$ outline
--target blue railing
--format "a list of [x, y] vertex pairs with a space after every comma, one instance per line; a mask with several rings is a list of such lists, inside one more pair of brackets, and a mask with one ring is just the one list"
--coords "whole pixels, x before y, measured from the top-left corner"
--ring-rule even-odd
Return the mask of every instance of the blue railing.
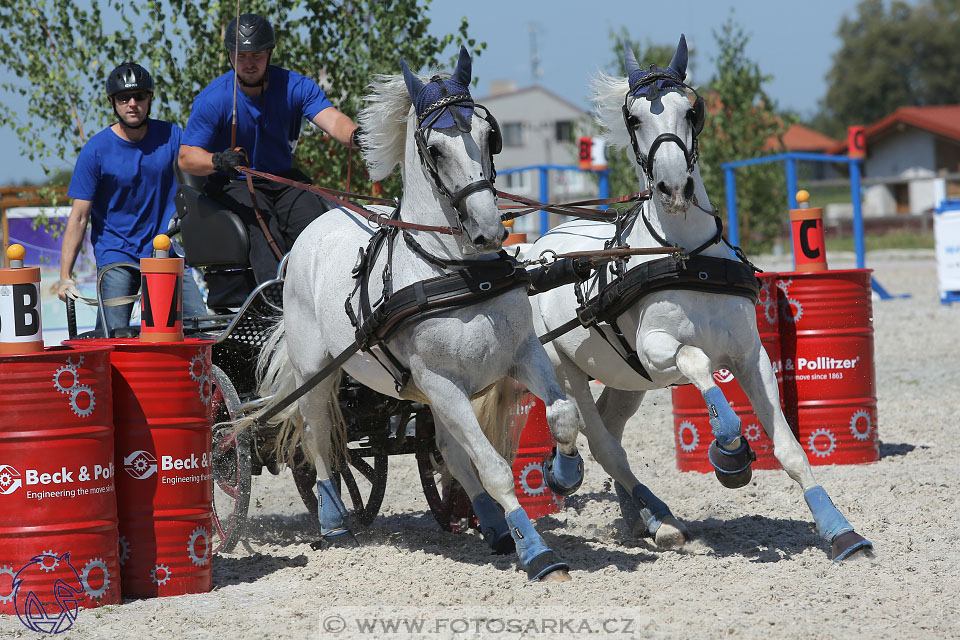
[[[506, 175], [528, 171], [537, 170], [539, 174], [539, 203], [550, 203], [549, 184], [549, 171], [574, 171], [588, 173], [596, 173], [598, 177], [598, 198], [610, 198], [609, 169], [597, 170], [585, 169], [575, 166], [545, 164], [499, 170], [498, 175]], [[549, 229], [549, 212], [541, 209], [539, 220], [540, 226], [540, 235], [546, 234]], [[606, 205], [601, 205], [599, 209], [605, 209]]]
[[[759, 157], [722, 164], [725, 175], [726, 197], [728, 224], [728, 239], [732, 245], [738, 245], [739, 241], [735, 170], [740, 167], [783, 161], [785, 165], [787, 188], [787, 204], [789, 209], [798, 209], [796, 197], [798, 184], [797, 173], [797, 161], [836, 163], [847, 163], [849, 167], [851, 194], [853, 209], [853, 229], [857, 268], [865, 268], [865, 250], [861, 187], [862, 159], [845, 156], [800, 152], [786, 153]], [[873, 288], [882, 299], [889, 299], [895, 297], [888, 293], [880, 283], [872, 278]]]

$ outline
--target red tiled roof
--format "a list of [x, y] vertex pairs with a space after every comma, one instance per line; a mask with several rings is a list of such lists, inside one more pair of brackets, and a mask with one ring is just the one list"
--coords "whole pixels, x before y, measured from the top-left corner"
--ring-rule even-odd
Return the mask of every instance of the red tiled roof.
[[[960, 105], [939, 105], [935, 106], [915, 106], [901, 107], [882, 119], [865, 127], [866, 146], [869, 151], [871, 137], [884, 135], [899, 124], [909, 125], [941, 136], [960, 141]], [[847, 152], [847, 142], [838, 142], [825, 151], [830, 154], [840, 154]]]
[[[783, 136], [783, 142], [787, 151], [811, 152], [822, 152], [839, 144], [836, 140], [800, 124], [791, 124]], [[765, 144], [763, 150], [768, 151], [778, 149], [780, 145], [776, 137], [770, 137]]]

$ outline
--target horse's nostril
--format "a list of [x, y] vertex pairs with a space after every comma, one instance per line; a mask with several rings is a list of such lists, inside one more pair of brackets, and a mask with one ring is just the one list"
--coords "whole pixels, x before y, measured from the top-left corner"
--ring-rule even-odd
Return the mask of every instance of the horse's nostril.
[[474, 244], [478, 246], [483, 246], [487, 244], [487, 240], [484, 235], [480, 235], [475, 238]]
[[692, 198], [694, 193], [694, 182], [692, 177], [688, 177], [684, 189], [684, 197], [688, 200]]
[[663, 181], [660, 181], [657, 186], [658, 190], [663, 194], [669, 196], [671, 195], [671, 191]]

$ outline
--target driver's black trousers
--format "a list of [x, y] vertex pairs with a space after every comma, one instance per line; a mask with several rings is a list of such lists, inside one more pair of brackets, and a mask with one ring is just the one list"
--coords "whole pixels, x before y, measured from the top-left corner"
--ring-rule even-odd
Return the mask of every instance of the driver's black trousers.
[[[336, 206], [311, 192], [260, 178], [254, 176], [253, 181], [258, 206], [264, 220], [282, 255], [289, 252], [300, 233], [319, 215]], [[229, 209], [237, 213], [247, 228], [250, 241], [250, 263], [258, 284], [275, 277], [279, 262], [257, 220], [247, 184], [245, 179], [229, 179], [219, 174], [214, 174], [208, 179], [205, 189], [207, 194]], [[302, 182], [310, 181], [300, 170], [292, 169], [277, 175]]]

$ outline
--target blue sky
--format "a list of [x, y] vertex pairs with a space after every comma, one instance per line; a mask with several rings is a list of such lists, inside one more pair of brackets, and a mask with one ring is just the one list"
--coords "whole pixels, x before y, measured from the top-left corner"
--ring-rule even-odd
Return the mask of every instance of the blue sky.
[[[519, 88], [534, 84], [531, 61], [531, 27], [535, 32], [543, 86], [576, 105], [587, 108], [587, 83], [591, 75], [611, 62], [610, 32], [626, 26], [633, 39], [674, 46], [683, 32], [695, 54], [690, 76], [694, 84], [708, 80], [714, 67], [717, 51], [713, 34], [731, 15], [749, 36], [747, 54], [772, 81], [765, 88], [780, 107], [795, 110], [804, 116], [813, 114], [826, 89], [825, 78], [840, 43], [835, 34], [842, 17], [854, 17], [857, 0], [806, 0], [797, 3], [780, 0], [598, 0], [478, 0], [470, 1], [434, 0], [430, 9], [433, 33], [455, 32], [463, 15], [469, 19], [471, 35], [489, 45], [474, 65], [474, 74], [479, 80], [477, 95], [487, 95], [491, 80], [513, 79]], [[10, 129], [0, 129], [0, 178], [0, 185], [12, 184], [23, 179], [43, 179], [41, 166], [20, 157], [18, 140]], [[65, 159], [70, 165], [76, 159]]]

